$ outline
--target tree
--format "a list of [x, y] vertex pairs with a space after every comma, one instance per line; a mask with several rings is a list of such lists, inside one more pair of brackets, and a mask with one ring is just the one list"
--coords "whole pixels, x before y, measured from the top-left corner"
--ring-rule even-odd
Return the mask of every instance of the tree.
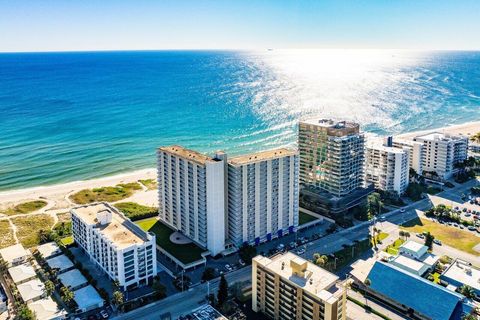
[[113, 292], [112, 301], [113, 304], [118, 307], [119, 306], [123, 304], [124, 300], [124, 296], [122, 292], [118, 290], [117, 290]]
[[321, 267], [325, 267], [328, 261], [328, 257], [325, 255], [321, 255], [317, 253], [315, 254], [314, 255], [314, 263], [319, 266]]
[[251, 245], [247, 244], [243, 244], [239, 250], [239, 255], [242, 260], [247, 264], [251, 264], [251, 262], [252, 258], [256, 256], [257, 252], [256, 248]]
[[435, 238], [434, 237], [430, 232], [427, 232], [425, 235], [425, 246], [427, 246], [431, 251], [433, 248], [433, 242]]
[[[367, 277], [364, 281], [364, 284], [367, 288], [371, 286], [371, 280], [368, 278]], [[367, 295], [368, 291], [366, 288], [364, 292], [365, 296], [365, 300], [367, 306], [368, 304]]]
[[51, 280], [46, 280], [44, 284], [45, 288], [45, 291], [48, 296], [51, 296], [53, 293], [55, 289], [55, 285], [54, 284]]
[[405, 236], [405, 232], [402, 230], [399, 231], [399, 236], [400, 238], [404, 238]]
[[62, 301], [67, 304], [69, 304], [74, 298], [74, 292], [71, 291], [68, 287], [62, 286], [61, 290], [60, 290]]
[[367, 197], [367, 209], [369, 214], [372, 215], [377, 215], [381, 212], [381, 208], [383, 205], [380, 194], [376, 192], [374, 192]]
[[0, 275], [2, 275], [7, 271], [8, 267], [8, 263], [1, 257], [0, 258]]
[[409, 232], [405, 231], [404, 234], [404, 236], [406, 240], [411, 236]]
[[462, 285], [460, 289], [460, 293], [466, 297], [470, 299], [472, 299], [476, 296], [475, 291], [471, 286], [466, 285]]
[[20, 304], [16, 306], [16, 315], [14, 319], [17, 320], [34, 320], [35, 318], [35, 314], [28, 308], [26, 304]]
[[215, 272], [213, 268], [209, 267], [207, 267], [204, 271], [201, 278], [203, 281], [207, 281], [211, 280], [215, 278]]
[[219, 287], [217, 295], [217, 303], [219, 307], [222, 307], [228, 298], [228, 284], [223, 274], [220, 279]]
[[477, 133], [470, 137], [470, 140], [474, 142], [480, 143], [480, 132]]

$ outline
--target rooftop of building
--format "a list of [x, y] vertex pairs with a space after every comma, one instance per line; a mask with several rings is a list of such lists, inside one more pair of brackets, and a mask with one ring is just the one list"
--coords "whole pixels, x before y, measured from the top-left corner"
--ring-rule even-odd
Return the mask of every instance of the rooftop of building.
[[180, 157], [199, 164], [203, 165], [208, 161], [213, 161], [214, 159], [206, 155], [196, 151], [188, 149], [178, 145], [175, 145], [171, 146], [164, 146], [159, 148], [159, 150], [170, 154], [175, 156]]
[[103, 300], [95, 289], [90, 285], [87, 286], [82, 288], [75, 291], [74, 292], [74, 299], [77, 304], [79, 309], [82, 310], [90, 309], [91, 307], [103, 304]]
[[29, 253], [21, 244], [18, 244], [11, 246], [1, 249], [0, 250], [0, 254], [1, 256], [6, 262], [11, 263], [15, 260], [29, 255]]
[[58, 275], [58, 278], [64, 286], [74, 288], [76, 288], [88, 282], [87, 280], [78, 269], [74, 269], [69, 271], [62, 274]]
[[458, 136], [447, 134], [446, 134], [439, 132], [431, 132], [429, 133], [413, 137], [415, 138], [413, 139], [420, 139], [430, 141], [446, 141], [446, 142], [455, 140], [468, 139], [466, 136]]
[[383, 141], [375, 140], [369, 140], [366, 144], [367, 149], [371, 149], [380, 151], [385, 152], [397, 154], [403, 154], [407, 152], [407, 151], [402, 148], [394, 147], [392, 145], [392, 147], [384, 145]]
[[31, 278], [36, 277], [36, 273], [33, 267], [29, 264], [22, 264], [8, 269], [8, 271], [14, 283], [19, 283]]
[[392, 262], [401, 266], [407, 269], [409, 269], [418, 273], [425, 272], [428, 267], [423, 263], [407, 257], [402, 255], [398, 255], [392, 259]]
[[253, 258], [266, 269], [277, 274], [282, 278], [294, 284], [309, 293], [320, 298], [324, 301], [327, 301], [337, 293], [328, 289], [332, 289], [339, 278], [335, 275], [315, 265], [311, 262], [300, 257], [288, 251], [287, 253], [275, 256], [271, 258], [260, 256]]
[[251, 154], [233, 157], [228, 160], [229, 164], [234, 165], [243, 165], [253, 163], [270, 160], [284, 157], [296, 155], [297, 153], [295, 150], [286, 148], [279, 148], [277, 149], [263, 151]]
[[378, 261], [376, 261], [368, 274], [368, 278], [370, 281], [370, 289], [376, 292], [411, 308], [432, 319], [441, 320], [448, 320], [452, 319], [452, 315], [456, 313], [463, 296], [418, 276], [403, 270], [395, 266]]
[[353, 134], [356, 134], [360, 132], [360, 124], [352, 121], [344, 121], [346, 120], [341, 121], [330, 119], [322, 119], [314, 118], [312, 119], [308, 119], [300, 122], [300, 124], [313, 125], [317, 127], [325, 128], [329, 135], [337, 136], [341, 136]]
[[46, 261], [50, 268], [55, 269], [56, 269], [60, 272], [67, 270], [73, 267], [74, 266], [72, 262], [67, 256], [62, 254], [58, 256], [47, 259]]
[[466, 262], [461, 260], [456, 260], [443, 272], [442, 276], [452, 279], [466, 285], [468, 285], [477, 290], [480, 290], [480, 270], [470, 265]]
[[229, 320], [218, 311], [215, 308], [208, 304], [205, 305], [203, 305], [196, 309], [186, 316], [186, 318], [194, 320]]
[[47, 297], [34, 302], [28, 303], [28, 308], [34, 312], [36, 320], [43, 320], [58, 319], [63, 318], [67, 314], [65, 310], [59, 309], [57, 304], [49, 297]]
[[404, 249], [412, 252], [419, 253], [425, 252], [429, 249], [426, 246], [412, 240], [409, 240], [401, 245], [400, 248], [400, 249]]
[[19, 285], [18, 284], [17, 288], [21, 296], [24, 301], [29, 301], [44, 295], [44, 284], [38, 279], [34, 279]]
[[46, 259], [53, 256], [60, 254], [62, 252], [59, 247], [55, 242], [49, 242], [38, 246], [37, 249], [40, 254]]
[[[104, 236], [115, 244], [116, 247], [121, 248], [125, 248], [137, 244], [143, 244], [148, 241], [146, 233], [133, 223], [117, 210], [111, 206], [105, 203], [95, 203], [89, 205], [81, 206], [73, 208], [72, 211], [88, 225], [95, 225]], [[99, 213], [111, 214], [111, 221], [102, 225], [97, 217]]]

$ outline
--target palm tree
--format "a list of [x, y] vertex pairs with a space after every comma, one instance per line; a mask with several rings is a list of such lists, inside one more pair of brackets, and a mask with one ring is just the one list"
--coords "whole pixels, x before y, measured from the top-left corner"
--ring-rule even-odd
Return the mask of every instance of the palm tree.
[[49, 280], [48, 280], [44, 283], [45, 289], [45, 291], [48, 296], [51, 296], [55, 289], [55, 286], [53, 282]]
[[61, 297], [64, 303], [69, 304], [74, 298], [74, 292], [73, 292], [68, 288], [64, 286], [63, 286], [60, 291], [61, 291]]
[[113, 292], [112, 303], [117, 306], [120, 306], [124, 301], [124, 297], [122, 292], [117, 290]]
[[480, 143], [480, 132], [477, 133], [470, 137], [470, 140], [474, 142]]
[[[367, 277], [364, 281], [364, 285], [367, 287], [370, 287], [371, 285], [371, 280], [368, 278]], [[368, 303], [367, 296], [368, 292], [366, 287], [364, 292], [365, 296], [366, 305], [368, 305]]]
[[405, 237], [405, 232], [402, 230], [400, 230], [399, 233], [399, 237], [401, 238]]
[[467, 285], [463, 285], [460, 289], [460, 293], [466, 297], [470, 299], [473, 299], [476, 295], [475, 291], [472, 287]]

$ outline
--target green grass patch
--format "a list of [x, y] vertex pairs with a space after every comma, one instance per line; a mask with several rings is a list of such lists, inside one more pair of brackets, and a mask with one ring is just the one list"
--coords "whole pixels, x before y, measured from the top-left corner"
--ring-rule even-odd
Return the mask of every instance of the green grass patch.
[[135, 222], [135, 223], [140, 226], [143, 230], [151, 232], [156, 235], [156, 244], [166, 251], [179, 260], [183, 263], [187, 264], [198, 260], [202, 258], [201, 254], [206, 251], [193, 243], [185, 244], [175, 244], [170, 241], [169, 237], [174, 231], [167, 226], [162, 223], [155, 218], [148, 219], [142, 220]]
[[310, 222], [319, 219], [307, 213], [300, 211], [299, 214], [299, 225], [302, 225]]
[[60, 238], [60, 242], [65, 246], [69, 246], [67, 245], [73, 244], [74, 240], [73, 236], [67, 236], [69, 237], [65, 237], [61, 239]]
[[39, 230], [50, 230], [54, 223], [54, 219], [48, 215], [37, 215], [33, 216], [28, 216], [12, 218], [12, 223], [16, 226], [17, 230], [16, 234], [18, 239], [23, 246], [29, 248], [37, 245], [40, 243], [39, 234]]
[[425, 219], [417, 218], [403, 224], [402, 229], [403, 229], [412, 233], [417, 233], [430, 232], [433, 236], [444, 244], [480, 257], [480, 253], [473, 249], [480, 242], [479, 237], [467, 231], [459, 229], [459, 228], [442, 224]]
[[440, 284], [440, 274], [437, 272], [433, 273], [432, 275], [434, 282], [435, 283]]
[[153, 190], [157, 189], [157, 182], [153, 179], [146, 179], [144, 180], [139, 180], [139, 182], [145, 186], [148, 190]]
[[0, 213], [2, 213], [8, 215], [28, 214], [29, 213], [36, 211], [46, 206], [48, 202], [41, 200], [34, 200], [36, 201], [31, 201], [22, 203], [15, 206], [7, 209]]
[[140, 205], [140, 204], [133, 202], [123, 202], [121, 203], [116, 203], [114, 206], [126, 215], [130, 219], [133, 221], [138, 220], [145, 219], [151, 217], [158, 216], [158, 208]]
[[404, 240], [399, 238], [393, 242], [393, 244], [387, 246], [384, 250], [386, 252], [393, 255], [397, 255], [398, 253], [399, 247], [405, 242]]
[[134, 182], [132, 183], [124, 184], [120, 184], [116, 186], [103, 187], [91, 189], [85, 189], [78, 192], [70, 196], [70, 200], [78, 204], [85, 204], [102, 201], [113, 202], [121, 200], [130, 197], [135, 191], [143, 189], [138, 182]]
[[15, 240], [13, 235], [13, 231], [10, 227], [10, 223], [6, 220], [0, 220], [0, 249], [3, 248], [10, 246], [15, 244]]
[[389, 236], [389, 234], [384, 232], [380, 232], [376, 237], [377, 237], [377, 242], [380, 241], [382, 241]]

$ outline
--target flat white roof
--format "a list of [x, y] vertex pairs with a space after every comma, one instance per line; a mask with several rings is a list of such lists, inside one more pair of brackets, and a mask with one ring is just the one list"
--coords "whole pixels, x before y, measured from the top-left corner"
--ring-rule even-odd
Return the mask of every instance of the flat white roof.
[[29, 255], [29, 252], [26, 250], [24, 248], [21, 244], [18, 244], [11, 246], [1, 249], [0, 250], [0, 254], [5, 261], [9, 263], [11, 263], [15, 260]]
[[65, 255], [61, 255], [46, 260], [48, 265], [53, 269], [58, 269], [59, 271], [63, 271], [68, 269], [74, 266], [70, 259], [66, 256]]
[[58, 274], [58, 278], [64, 286], [68, 287], [75, 288], [88, 282], [87, 281], [87, 280], [78, 269], [74, 269], [69, 271], [59, 275]]
[[49, 242], [38, 246], [37, 249], [42, 255], [45, 259], [47, 259], [52, 256], [57, 254], [61, 253], [61, 251], [57, 244], [53, 242]]
[[57, 304], [49, 297], [47, 297], [27, 304], [28, 308], [35, 313], [35, 318], [38, 320], [48, 320], [56, 318], [64, 317], [67, 313], [65, 310], [59, 309]]
[[446, 277], [450, 278], [459, 282], [463, 284], [469, 285], [477, 290], [480, 290], [480, 270], [469, 265], [463, 261], [457, 260], [442, 274]]
[[94, 306], [96, 306], [102, 304], [103, 306], [103, 300], [95, 289], [90, 285], [88, 286], [74, 291], [74, 295], [75, 295], [74, 299], [80, 309], [88, 309]]
[[427, 254], [426, 257], [422, 257], [422, 262], [430, 266], [432, 266], [436, 264], [440, 257], [432, 254]]
[[409, 240], [400, 246], [400, 248], [404, 248], [406, 249], [417, 253], [423, 250], [426, 248], [428, 249], [427, 247], [421, 244], [411, 240]]
[[17, 288], [21, 296], [24, 301], [28, 301], [39, 297], [43, 295], [44, 293], [44, 284], [38, 279], [34, 279], [30, 281], [19, 285], [18, 284]]
[[8, 269], [8, 271], [14, 283], [18, 283], [24, 281], [33, 277], [37, 277], [34, 269], [31, 265], [27, 264], [23, 264]]
[[393, 259], [392, 262], [418, 272], [423, 271], [422, 269], [425, 268], [425, 264], [421, 262], [409, 258], [402, 255], [399, 255]]

